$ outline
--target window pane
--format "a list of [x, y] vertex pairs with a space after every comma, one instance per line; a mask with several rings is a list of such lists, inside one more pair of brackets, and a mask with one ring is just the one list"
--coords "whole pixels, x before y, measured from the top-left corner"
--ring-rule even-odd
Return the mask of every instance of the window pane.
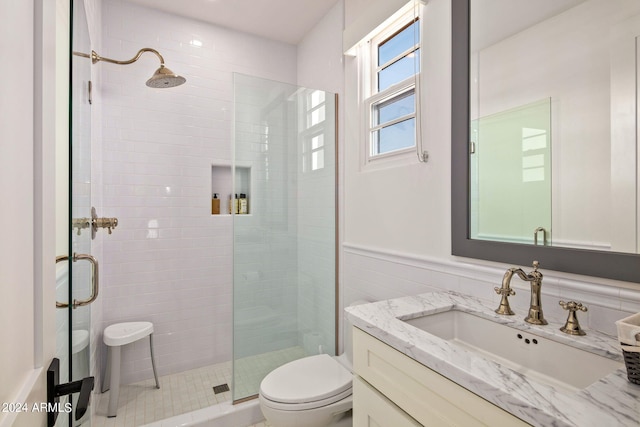
[[383, 69], [378, 74], [378, 91], [382, 91], [395, 84], [404, 80], [420, 71], [419, 69], [420, 59], [419, 49], [402, 58]]
[[385, 127], [374, 132], [374, 143], [372, 155], [381, 154], [397, 150], [414, 146], [415, 136], [415, 119], [411, 118], [401, 122]]
[[378, 46], [378, 66], [381, 66], [388, 62], [418, 43], [420, 38], [418, 20], [400, 32]]
[[388, 122], [410, 114], [415, 113], [415, 99], [414, 90], [411, 90], [396, 97], [376, 105], [374, 105], [374, 126]]
[[317, 149], [324, 145], [324, 135], [322, 134], [321, 134], [314, 136], [311, 140], [311, 148], [313, 149]]
[[324, 168], [324, 150], [319, 150], [312, 153], [312, 170], [316, 170]]
[[311, 93], [310, 98], [310, 108], [313, 108], [319, 105], [325, 101], [325, 93], [324, 91], [316, 90]]
[[307, 118], [308, 128], [317, 125], [325, 120], [325, 107], [324, 105], [314, 110], [307, 114]]

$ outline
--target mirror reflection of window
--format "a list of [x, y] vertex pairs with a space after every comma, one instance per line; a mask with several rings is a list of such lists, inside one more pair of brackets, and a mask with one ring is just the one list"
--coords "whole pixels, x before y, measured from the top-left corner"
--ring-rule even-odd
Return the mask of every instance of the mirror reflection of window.
[[522, 182], [528, 182], [545, 181], [545, 154], [539, 151], [547, 148], [547, 134], [546, 129], [522, 128], [522, 129], [522, 150], [523, 154], [522, 161]]
[[148, 221], [147, 238], [150, 239], [158, 239], [159, 237], [159, 223], [157, 219], [152, 219]]

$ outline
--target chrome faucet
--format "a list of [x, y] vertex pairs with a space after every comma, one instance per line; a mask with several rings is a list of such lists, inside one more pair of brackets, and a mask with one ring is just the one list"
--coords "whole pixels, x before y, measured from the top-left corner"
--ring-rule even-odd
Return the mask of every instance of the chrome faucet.
[[510, 283], [513, 276], [515, 273], [524, 281], [530, 282], [531, 286], [531, 301], [528, 315], [524, 320], [529, 323], [541, 325], [546, 325], [548, 322], [544, 319], [541, 304], [541, 298], [540, 293], [543, 275], [538, 270], [539, 265], [538, 261], [534, 261], [533, 264], [534, 269], [531, 273], [527, 274], [520, 268], [512, 268], [508, 269], [503, 277], [502, 288], [495, 288], [495, 291], [502, 296], [500, 306], [494, 311], [499, 314], [510, 315], [514, 314], [509, 305], [508, 296], [516, 294], [511, 288]]
[[541, 299], [541, 288], [543, 276], [538, 270], [539, 265], [538, 261], [533, 261], [534, 270], [527, 276], [531, 286], [531, 298], [529, 311], [527, 316], [524, 320], [529, 323], [539, 325], [544, 325], [548, 324], [543, 315]]

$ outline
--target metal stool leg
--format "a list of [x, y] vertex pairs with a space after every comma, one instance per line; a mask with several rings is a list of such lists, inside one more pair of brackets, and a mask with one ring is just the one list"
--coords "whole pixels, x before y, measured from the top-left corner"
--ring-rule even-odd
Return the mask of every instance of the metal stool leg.
[[152, 366], [156, 385], [156, 389], [160, 389], [160, 386], [157, 373], [154, 355], [153, 342], [153, 334], [152, 332], [149, 336], [150, 350]]
[[121, 346], [112, 346], [110, 349], [111, 369], [110, 376], [110, 392], [107, 415], [109, 417], [116, 417], [117, 412], [120, 382], [121, 364]]
[[110, 389], [110, 385], [111, 365], [111, 347], [107, 346], [107, 357], [106, 368], [105, 373], [102, 379], [102, 385], [101, 392], [104, 393]]

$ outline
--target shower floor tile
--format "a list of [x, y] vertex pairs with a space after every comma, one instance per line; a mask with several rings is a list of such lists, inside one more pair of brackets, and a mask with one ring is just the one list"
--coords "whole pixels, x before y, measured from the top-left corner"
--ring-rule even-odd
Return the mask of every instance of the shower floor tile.
[[[111, 418], [106, 417], [109, 396], [109, 392], [93, 395], [96, 412], [90, 427], [136, 427], [227, 401], [232, 400], [232, 391], [226, 391], [218, 394], [214, 393], [213, 387], [226, 384], [232, 389], [232, 362], [221, 363], [160, 377], [160, 389], [156, 389], [154, 379], [121, 386], [118, 407], [117, 417]], [[269, 372], [282, 364], [306, 355], [301, 347], [293, 347], [288, 349], [267, 353], [238, 360], [236, 367], [239, 377], [240, 391], [249, 395], [257, 394], [260, 380]], [[269, 427], [267, 423], [259, 423], [251, 427]]]

